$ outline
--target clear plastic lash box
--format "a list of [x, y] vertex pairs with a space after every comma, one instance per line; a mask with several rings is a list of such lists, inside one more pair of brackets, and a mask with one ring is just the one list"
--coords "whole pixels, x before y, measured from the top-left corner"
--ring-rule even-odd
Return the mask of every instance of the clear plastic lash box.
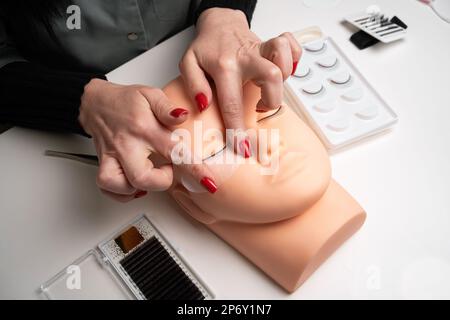
[[201, 300], [214, 298], [212, 292], [187, 263], [184, 259], [179, 256], [169, 243], [145, 215], [141, 215], [109, 237], [94, 249], [90, 250], [39, 287], [41, 292], [47, 299], [68, 300], [86, 300], [90, 299], [99, 300], [154, 300]]
[[333, 151], [353, 144], [390, 128], [397, 122], [398, 118], [396, 114], [350, 61], [331, 38], [323, 35], [319, 28], [313, 27], [294, 33], [295, 37], [302, 47], [303, 53], [294, 75], [288, 78], [285, 83], [285, 99], [288, 105], [292, 107], [302, 119], [306, 121], [319, 137], [328, 150]]

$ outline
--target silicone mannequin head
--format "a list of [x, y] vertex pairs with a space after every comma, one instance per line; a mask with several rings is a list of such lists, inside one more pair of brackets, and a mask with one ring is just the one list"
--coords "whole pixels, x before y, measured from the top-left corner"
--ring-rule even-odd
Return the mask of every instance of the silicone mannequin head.
[[[175, 170], [174, 175], [175, 180], [169, 192], [178, 203], [190, 216], [204, 224], [211, 230], [241, 253], [290, 293], [297, 288], [347, 239], [359, 229], [365, 220], [365, 212], [353, 198], [331, 178], [330, 165], [327, 153], [316, 136], [289, 107], [284, 106], [278, 112], [258, 113], [254, 110], [261, 94], [257, 87], [250, 83], [243, 88], [246, 127], [255, 129], [256, 134], [250, 137], [253, 157], [230, 169], [226, 164], [209, 165], [219, 189], [213, 194], [203, 191], [201, 187], [196, 190], [185, 186], [182, 172]], [[187, 107], [190, 111], [188, 120], [179, 127], [192, 134], [202, 134], [195, 130], [196, 123], [200, 123], [204, 132], [211, 128], [225, 131], [215, 98], [208, 109], [200, 115], [186, 94], [182, 80], [178, 78], [167, 85], [164, 90], [171, 100], [178, 105]], [[202, 158], [208, 157], [213, 150], [221, 150], [225, 143], [224, 138], [219, 141], [204, 140]], [[279, 141], [267, 140], [267, 148], [261, 148], [263, 142], [258, 133], [265, 129], [279, 129]], [[279, 156], [278, 170], [269, 175], [260, 174], [266, 166], [265, 155], [270, 157]]]
[[[279, 130], [279, 141], [274, 142], [267, 138], [267, 147], [263, 148], [258, 134], [249, 137], [253, 148], [253, 156], [231, 169], [222, 164], [210, 165], [212, 173], [217, 174], [214, 178], [219, 187], [218, 191], [213, 194], [205, 192], [193, 192], [180, 183], [182, 177], [180, 171], [175, 171], [175, 182], [170, 191], [175, 200], [193, 217], [203, 223], [208, 224], [218, 221], [229, 221], [255, 223], [264, 223], [278, 221], [299, 215], [320, 199], [330, 183], [330, 165], [327, 153], [316, 136], [289, 107], [283, 106], [278, 110], [261, 113], [255, 111], [260, 95], [260, 89], [249, 82], [243, 89], [245, 116], [246, 125], [257, 133], [263, 130]], [[199, 113], [185, 92], [182, 78], [177, 78], [168, 84], [163, 90], [175, 104], [189, 109], [189, 117], [181, 126], [171, 129], [184, 128], [194, 136], [194, 127], [200, 123], [204, 133], [211, 128], [219, 130], [225, 134], [225, 130], [215, 98], [206, 112]], [[204, 139], [201, 158], [205, 158], [225, 146], [225, 141], [210, 141]], [[268, 167], [267, 158], [278, 157], [278, 167], [270, 175], [261, 174]], [[221, 174], [221, 171], [231, 171], [230, 174]]]
[[[212, 231], [245, 256], [288, 292], [293, 292], [345, 241], [364, 224], [366, 213], [350, 194], [331, 178], [330, 165], [327, 153], [316, 136], [290, 108], [285, 106], [271, 117], [274, 112], [263, 114], [255, 113], [256, 105], [260, 97], [260, 90], [250, 82], [243, 87], [245, 127], [261, 132], [265, 129], [279, 130], [279, 141], [261, 139], [259, 134], [250, 135], [253, 156], [244, 163], [230, 168], [225, 165], [210, 166], [219, 190], [213, 194], [192, 189], [184, 183], [182, 173], [174, 171], [174, 183], [169, 191], [178, 204], [193, 218], [203, 223]], [[225, 131], [215, 98], [207, 110], [200, 114], [187, 96], [182, 80], [178, 78], [167, 85], [164, 90], [171, 100], [177, 104], [189, 108], [189, 119], [180, 126], [192, 134], [196, 131], [195, 124], [201, 122], [204, 132], [210, 128]], [[319, 28], [309, 28], [294, 34], [299, 43], [323, 36]], [[220, 150], [224, 142], [205, 139], [202, 159], [208, 157], [212, 150]], [[278, 168], [272, 175], [260, 174], [267, 165], [264, 155], [280, 160]], [[262, 147], [266, 141], [267, 148]]]

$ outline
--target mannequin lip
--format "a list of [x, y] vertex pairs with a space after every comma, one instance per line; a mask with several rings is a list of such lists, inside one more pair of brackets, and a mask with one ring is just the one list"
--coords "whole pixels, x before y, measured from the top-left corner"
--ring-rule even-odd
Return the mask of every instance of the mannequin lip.
[[290, 151], [292, 152], [285, 152], [280, 155], [278, 172], [273, 176], [272, 182], [279, 183], [293, 178], [302, 172], [303, 166], [299, 165], [303, 159], [299, 159], [300, 157], [299, 153]]

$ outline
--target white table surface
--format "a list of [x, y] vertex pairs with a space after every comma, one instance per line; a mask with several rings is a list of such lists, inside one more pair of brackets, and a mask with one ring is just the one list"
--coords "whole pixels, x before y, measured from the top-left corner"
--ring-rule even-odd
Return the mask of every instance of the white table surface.
[[[102, 196], [95, 186], [96, 168], [71, 161], [43, 157], [44, 150], [51, 149], [78, 152], [94, 152], [91, 140], [72, 135], [60, 135], [16, 128], [8, 131], [0, 136], [0, 298], [40, 298], [36, 290], [40, 284], [97, 244], [113, 231], [140, 213], [146, 213], [183, 254], [219, 298], [251, 298], [298, 299], [321, 298], [450, 298], [450, 79], [450, 26], [437, 18], [429, 8], [414, 0], [382, 1], [343, 0], [336, 7], [329, 9], [307, 9], [300, 0], [280, 1], [260, 0], [253, 21], [253, 30], [264, 40], [285, 31], [294, 31], [315, 24], [333, 38], [376, 89], [399, 115], [399, 122], [392, 132], [332, 156], [333, 175], [366, 209], [368, 217], [362, 229], [346, 243], [294, 294], [288, 295], [235, 251], [204, 228], [182, 217], [179, 210], [166, 194], [154, 194], [128, 204], [119, 204]], [[108, 77], [115, 82], [162, 85], [177, 74], [177, 61], [193, 33], [188, 30], [112, 72]], [[397, 15], [409, 25], [408, 36], [402, 41], [358, 51], [348, 40], [352, 30], [340, 22], [342, 17], [361, 10], [374, 3]]]

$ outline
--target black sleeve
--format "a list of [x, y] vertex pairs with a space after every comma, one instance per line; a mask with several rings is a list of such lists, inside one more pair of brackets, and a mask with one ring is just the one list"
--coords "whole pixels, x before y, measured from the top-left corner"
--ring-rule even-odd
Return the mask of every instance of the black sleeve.
[[45, 130], [76, 133], [87, 136], [78, 121], [80, 101], [86, 84], [93, 78], [106, 79], [105, 75], [89, 73], [55, 70], [27, 62], [12, 62], [0, 68], [0, 123], [28, 127]]
[[194, 23], [195, 25], [201, 13], [206, 10], [214, 7], [227, 8], [233, 9], [240, 10], [245, 14], [249, 25], [250, 26], [253, 14], [257, 1], [258, 0], [202, 0], [196, 11], [194, 15]]

